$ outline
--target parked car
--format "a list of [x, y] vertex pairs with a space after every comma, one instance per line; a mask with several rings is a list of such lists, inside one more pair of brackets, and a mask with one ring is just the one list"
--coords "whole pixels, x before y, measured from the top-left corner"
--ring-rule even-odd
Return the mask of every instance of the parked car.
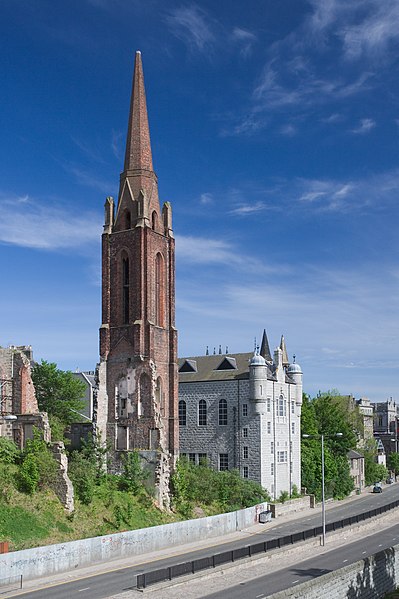
[[373, 489], [373, 493], [380, 493], [382, 492], [382, 488], [381, 483], [375, 483]]
[[388, 477], [386, 481], [387, 484], [393, 484], [395, 481], [394, 477]]

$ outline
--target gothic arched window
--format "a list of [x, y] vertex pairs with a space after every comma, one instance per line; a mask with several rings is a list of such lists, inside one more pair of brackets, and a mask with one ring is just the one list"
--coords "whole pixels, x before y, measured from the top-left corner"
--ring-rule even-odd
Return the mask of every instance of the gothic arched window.
[[122, 259], [122, 314], [123, 324], [129, 324], [129, 259], [126, 257]]
[[228, 415], [227, 402], [224, 398], [219, 401], [219, 410], [218, 415], [219, 425], [227, 425], [228, 423]]
[[162, 327], [165, 326], [165, 288], [164, 261], [162, 255], [158, 253], [155, 260], [155, 324]]
[[178, 407], [179, 422], [179, 426], [186, 426], [187, 422], [187, 409], [185, 400], [179, 400]]
[[153, 211], [151, 216], [151, 220], [152, 228], [155, 232], [157, 230], [158, 220], [158, 219], [156, 211]]
[[207, 424], [207, 405], [205, 400], [201, 399], [198, 404], [198, 425], [201, 426], [206, 426]]

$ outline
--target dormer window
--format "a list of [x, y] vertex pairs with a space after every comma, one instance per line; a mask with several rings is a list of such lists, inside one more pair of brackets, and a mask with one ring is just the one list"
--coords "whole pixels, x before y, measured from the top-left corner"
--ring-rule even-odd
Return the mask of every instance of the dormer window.
[[215, 369], [216, 370], [230, 370], [237, 369], [236, 360], [235, 358], [226, 356], [222, 361]]
[[195, 360], [190, 360], [186, 359], [180, 367], [179, 369], [179, 373], [197, 372], [197, 364]]

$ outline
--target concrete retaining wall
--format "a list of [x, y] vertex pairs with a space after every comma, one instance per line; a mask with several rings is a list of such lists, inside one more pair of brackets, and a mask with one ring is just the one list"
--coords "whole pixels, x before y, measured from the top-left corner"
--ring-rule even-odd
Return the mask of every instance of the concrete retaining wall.
[[376, 599], [385, 597], [386, 593], [394, 591], [399, 585], [399, 544], [372, 556], [345, 567], [291, 588], [269, 596], [268, 599], [319, 599], [323, 597], [330, 599], [354, 599], [358, 598], [365, 599]]
[[10, 584], [18, 576], [22, 575], [26, 580], [45, 576], [60, 572], [67, 571], [98, 562], [114, 560], [123, 557], [143, 554], [158, 550], [227, 534], [243, 529], [256, 523], [260, 512], [267, 509], [267, 503], [262, 503], [250, 508], [234, 512], [194, 520], [190, 520], [120, 533], [59, 544], [44, 546], [0, 555], [0, 585]]
[[302, 511], [311, 507], [310, 500], [310, 496], [306, 496], [300, 498], [288, 500], [283, 503], [270, 504], [269, 508], [272, 513], [272, 517], [275, 518], [289, 513], [293, 513]]

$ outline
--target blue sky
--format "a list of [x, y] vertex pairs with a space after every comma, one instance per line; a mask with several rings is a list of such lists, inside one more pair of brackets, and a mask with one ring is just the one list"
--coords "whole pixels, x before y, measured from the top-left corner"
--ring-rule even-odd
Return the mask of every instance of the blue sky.
[[0, 251], [2, 278], [0, 300], [0, 345], [33, 344], [35, 357], [57, 362], [61, 368], [93, 369], [98, 357], [98, 328], [100, 324], [100, 240], [105, 196], [116, 196], [122, 166], [135, 50], [142, 50], [154, 163], [158, 177], [161, 201], [171, 201], [177, 242], [177, 319], [180, 355], [199, 355], [220, 345], [234, 352], [251, 350], [265, 327], [273, 350], [284, 333], [290, 358], [294, 352], [304, 371], [304, 389], [312, 394], [332, 388], [379, 401], [398, 396], [399, 263], [398, 208], [399, 168], [399, 118], [398, 91], [399, 3], [395, 0], [278, 0], [173, 2], [157, 0], [2, 0], [0, 7], [1, 36]]

